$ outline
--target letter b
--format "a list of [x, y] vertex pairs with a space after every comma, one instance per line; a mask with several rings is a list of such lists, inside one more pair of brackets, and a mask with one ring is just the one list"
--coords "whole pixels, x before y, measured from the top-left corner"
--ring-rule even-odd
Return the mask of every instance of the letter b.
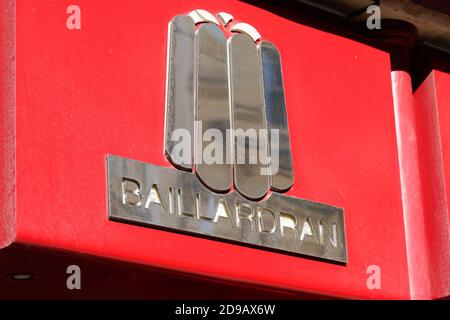
[[140, 185], [138, 181], [130, 179], [124, 178], [122, 178], [122, 200], [123, 204], [129, 205], [131, 206], [138, 207], [142, 205], [142, 201], [143, 199], [142, 195], [140, 191]]

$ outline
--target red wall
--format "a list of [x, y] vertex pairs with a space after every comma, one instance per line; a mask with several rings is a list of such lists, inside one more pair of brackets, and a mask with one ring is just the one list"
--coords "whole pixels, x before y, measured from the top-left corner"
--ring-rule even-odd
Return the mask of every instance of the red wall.
[[[16, 73], [15, 140], [7, 142], [16, 151], [14, 181], [16, 225], [14, 242], [58, 250], [62, 250], [202, 275], [283, 289], [350, 298], [410, 298], [411, 277], [409, 273], [394, 109], [389, 54], [362, 43], [309, 27], [240, 1], [143, 1], [75, 1], [82, 9], [82, 30], [68, 30], [65, 25], [66, 9], [73, 2], [21, 0], [17, 2], [16, 21]], [[296, 184], [287, 194], [344, 208], [349, 263], [341, 265], [158, 230], [108, 221], [107, 213], [105, 158], [109, 153], [164, 166], [170, 166], [163, 153], [166, 51], [167, 23], [175, 16], [199, 8], [215, 13], [225, 11], [257, 28], [264, 38], [275, 43], [281, 54]], [[435, 73], [439, 122], [443, 128], [450, 115], [445, 113], [450, 101], [448, 74]], [[372, 265], [381, 267], [381, 289], [371, 291], [367, 286], [367, 268]], [[444, 172], [450, 160], [447, 156], [450, 134], [441, 130]], [[0, 273], [13, 271], [2, 265]], [[0, 124], [4, 128], [11, 125], [3, 119]], [[4, 112], [12, 106], [0, 105]]]

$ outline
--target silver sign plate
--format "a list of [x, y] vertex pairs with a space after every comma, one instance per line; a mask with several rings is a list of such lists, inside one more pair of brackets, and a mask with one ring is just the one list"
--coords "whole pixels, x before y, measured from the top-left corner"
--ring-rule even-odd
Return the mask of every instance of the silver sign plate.
[[268, 135], [268, 151], [272, 150], [270, 143], [272, 140], [271, 136], [274, 129], [278, 129], [279, 137], [279, 169], [276, 174], [271, 175], [271, 189], [275, 191], [282, 191], [287, 190], [293, 185], [294, 179], [290, 141], [286, 111], [284, 89], [282, 74], [281, 61], [279, 53], [276, 47], [271, 42], [263, 41], [258, 46], [258, 50], [260, 55], [263, 74], [263, 86]]
[[[270, 186], [269, 175], [261, 175], [261, 169], [263, 165], [260, 158], [250, 159], [250, 154], [256, 155], [261, 151], [257, 148], [261, 147], [267, 151], [267, 136], [260, 138], [259, 145], [256, 139], [247, 138], [246, 133], [250, 130], [256, 130], [267, 129], [263, 99], [262, 74], [260, 67], [258, 51], [256, 45], [250, 37], [244, 34], [235, 34], [230, 39], [228, 43], [231, 96], [233, 119], [233, 125], [235, 130], [234, 177], [235, 188], [242, 194], [251, 199], [261, 199], [268, 191]], [[238, 140], [245, 141], [245, 143], [239, 143]]]
[[192, 155], [189, 155], [187, 160], [179, 157], [174, 149], [177, 142], [173, 135], [177, 129], [184, 129], [191, 133], [191, 140], [194, 126], [194, 64], [195, 24], [191, 18], [186, 16], [176, 16], [169, 24], [169, 28], [167, 66], [166, 102], [165, 137], [164, 146], [166, 155], [173, 165], [181, 169], [188, 170], [192, 170]]
[[[211, 23], [207, 23], [200, 27], [196, 32], [196, 65], [195, 80], [196, 94], [196, 116], [197, 124], [202, 123], [196, 127], [195, 152], [195, 156], [196, 174], [205, 185], [218, 192], [226, 192], [232, 187], [232, 176], [233, 168], [229, 161], [224, 161], [221, 163], [205, 163], [203, 158], [203, 151], [210, 142], [202, 139], [207, 130], [218, 130], [222, 136], [226, 138], [227, 132], [231, 127], [227, 65], [227, 52], [226, 37], [219, 27]], [[226, 139], [221, 152], [225, 157], [231, 153], [231, 139]]]
[[225, 194], [211, 193], [198, 179], [195, 174], [183, 171], [145, 163], [116, 156], [108, 156], [107, 162], [109, 217], [112, 220], [172, 230], [233, 241], [262, 248], [271, 249], [329, 260], [346, 264], [347, 258], [343, 209], [272, 192], [263, 201], [257, 202], [246, 199], [237, 192]]

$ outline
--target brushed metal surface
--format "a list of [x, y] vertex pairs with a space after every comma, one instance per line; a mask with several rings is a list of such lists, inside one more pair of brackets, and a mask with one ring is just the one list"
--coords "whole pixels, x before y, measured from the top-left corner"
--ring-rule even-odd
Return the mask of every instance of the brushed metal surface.
[[223, 26], [225, 27], [235, 18], [230, 14], [225, 12], [221, 12], [217, 14], [218, 17]]
[[310, 256], [343, 263], [347, 262], [347, 255], [343, 209], [271, 192], [269, 197], [261, 202], [254, 202], [246, 199], [236, 192], [221, 195], [207, 190], [192, 173], [145, 163], [115, 156], [108, 156], [107, 160], [109, 216], [111, 220], [166, 229], [170, 231], [180, 232], [212, 237], [250, 245], [263, 249], [273, 249], [285, 252]]
[[[227, 49], [225, 36], [221, 29], [215, 25], [209, 23], [200, 27], [196, 32], [195, 40], [196, 45], [195, 62], [196, 115], [195, 154], [196, 173], [204, 184], [215, 191], [221, 192], [228, 191], [232, 185], [232, 170], [231, 159], [227, 159], [231, 154], [231, 137], [226, 138], [231, 129], [227, 63]], [[215, 137], [204, 136], [205, 131], [215, 134]]]
[[[165, 125], [165, 154], [174, 166], [187, 170], [192, 170], [192, 154], [194, 118], [194, 48], [195, 26], [194, 22], [189, 16], [176, 16], [169, 24], [167, 67], [166, 102]], [[190, 134], [191, 154], [179, 156], [174, 150], [175, 145], [179, 142], [172, 139], [172, 133], [178, 129], [186, 129]]]
[[[267, 136], [259, 140], [259, 147], [247, 139], [244, 134], [249, 129], [258, 131], [261, 129], [266, 129], [266, 123], [263, 98], [262, 79], [260, 60], [256, 45], [250, 37], [244, 34], [235, 34], [228, 41], [228, 47], [229, 71], [231, 94], [231, 101], [233, 117], [233, 129], [235, 130], [234, 151], [234, 185], [239, 192], [250, 199], [258, 199], [263, 197], [269, 189], [269, 175], [261, 175], [261, 169], [263, 165], [259, 156], [253, 161], [249, 161], [249, 154], [258, 154], [259, 149], [267, 151]], [[246, 139], [245, 146], [238, 142], [239, 139]], [[243, 153], [247, 159], [242, 159]]]
[[[293, 185], [294, 179], [290, 138], [287, 119], [282, 71], [280, 54], [277, 49], [271, 42], [263, 41], [258, 46], [262, 67], [264, 98], [266, 113], [268, 136], [269, 153], [274, 152], [278, 153], [278, 164], [276, 173], [271, 174], [271, 189], [277, 191], [284, 191], [288, 189]], [[278, 130], [279, 143], [272, 145], [272, 129]]]
[[219, 25], [219, 23], [216, 17], [208, 11], [200, 9], [199, 9], [191, 11], [188, 15], [188, 16], [192, 18], [195, 24], [204, 23], [213, 23], [217, 25]]
[[238, 32], [243, 33], [251, 37], [254, 42], [258, 41], [261, 37], [260, 33], [254, 27], [247, 23], [243, 23], [242, 22], [234, 24], [231, 28], [231, 31], [234, 32]]

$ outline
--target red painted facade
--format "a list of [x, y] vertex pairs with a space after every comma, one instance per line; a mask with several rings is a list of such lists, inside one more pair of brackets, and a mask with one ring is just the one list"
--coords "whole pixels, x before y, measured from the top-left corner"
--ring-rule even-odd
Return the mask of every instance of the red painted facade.
[[[204, 297], [325, 297], [387, 299], [438, 298], [450, 295], [448, 194], [450, 179], [450, 75], [442, 71], [433, 71], [413, 94], [409, 73], [391, 70], [390, 53], [331, 31], [320, 30], [254, 5], [238, 1], [134, 1], [126, 4], [118, 1], [76, 1], [82, 10], [82, 30], [68, 30], [66, 25], [68, 1], [2, 1], [0, 5], [1, 27], [0, 40], [0, 109], [1, 149], [0, 166], [3, 185], [0, 191], [0, 278], [0, 297], [34, 297], [48, 286], [48, 297]], [[107, 213], [105, 157], [112, 154], [164, 166], [170, 166], [163, 153], [167, 26], [171, 18], [198, 8], [215, 13], [225, 11], [256, 27], [263, 37], [276, 44], [281, 54], [295, 177], [294, 185], [287, 195], [344, 207], [349, 263], [342, 265], [207, 239], [109, 221]], [[65, 286], [65, 266], [78, 262], [86, 276], [82, 292], [69, 292]], [[369, 290], [367, 268], [372, 265], [380, 266], [382, 288]], [[16, 283], [4, 276], [18, 272], [36, 274], [36, 282]], [[15, 22], [15, 41], [7, 27]], [[11, 14], [9, 3], [15, 6], [15, 19]]]

